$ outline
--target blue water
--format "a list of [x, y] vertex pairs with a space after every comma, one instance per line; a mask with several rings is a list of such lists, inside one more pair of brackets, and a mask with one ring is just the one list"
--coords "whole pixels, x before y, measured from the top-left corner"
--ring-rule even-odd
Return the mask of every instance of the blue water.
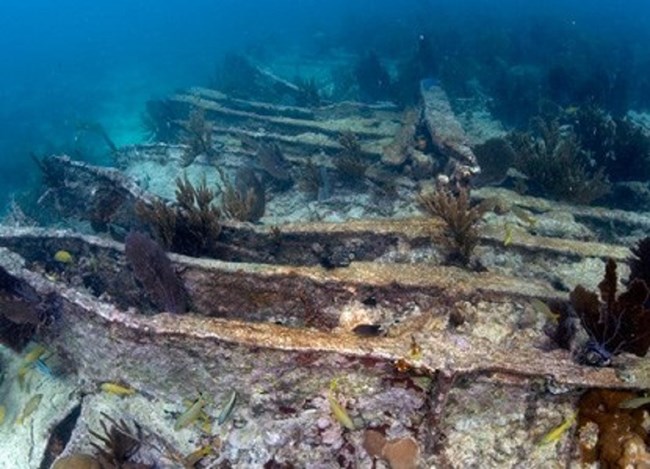
[[[415, 45], [418, 35], [445, 31], [441, 54], [466, 54], [458, 44], [483, 44], [481, 37], [503, 33], [511, 39], [504, 59], [525, 64], [551, 62], [573, 40], [590, 42], [590, 58], [606, 78], [620, 69], [638, 68], [639, 79], [647, 80], [642, 72], [650, 69], [649, 32], [650, 5], [641, 1], [534, 1], [472, 0], [468, 1], [304, 0], [247, 1], [237, 0], [128, 0], [100, 1], [4, 0], [0, 6], [0, 170], [0, 208], [12, 192], [26, 189], [35, 180], [37, 171], [28, 155], [67, 151], [101, 164], [110, 162], [100, 144], [78, 129], [86, 122], [100, 122], [118, 146], [143, 140], [140, 119], [146, 101], [182, 87], [209, 84], [223, 54], [232, 51], [249, 54], [269, 61], [278, 54], [295, 53], [311, 57], [341, 51], [357, 55], [372, 49], [382, 58], [398, 58]], [[650, 101], [637, 99], [639, 107]]]

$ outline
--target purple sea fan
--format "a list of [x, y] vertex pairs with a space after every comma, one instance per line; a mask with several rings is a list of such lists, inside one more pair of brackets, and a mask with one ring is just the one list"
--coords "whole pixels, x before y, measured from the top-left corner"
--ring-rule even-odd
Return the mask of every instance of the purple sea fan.
[[147, 235], [140, 232], [130, 232], [125, 241], [125, 255], [133, 271], [135, 277], [142, 285], [152, 303], [161, 310], [177, 314], [181, 314], [187, 311], [187, 294], [181, 281], [162, 247]]

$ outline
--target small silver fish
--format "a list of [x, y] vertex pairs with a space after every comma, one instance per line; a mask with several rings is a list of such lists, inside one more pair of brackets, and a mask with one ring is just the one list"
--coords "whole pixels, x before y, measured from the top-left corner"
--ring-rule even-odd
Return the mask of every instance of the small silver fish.
[[236, 391], [234, 389], [228, 396], [227, 400], [225, 402], [224, 406], [217, 419], [219, 425], [222, 425], [229, 417], [232, 413], [238, 396]]
[[650, 396], [644, 396], [640, 397], [634, 398], [621, 402], [618, 407], [622, 409], [636, 409], [648, 404], [650, 404]]

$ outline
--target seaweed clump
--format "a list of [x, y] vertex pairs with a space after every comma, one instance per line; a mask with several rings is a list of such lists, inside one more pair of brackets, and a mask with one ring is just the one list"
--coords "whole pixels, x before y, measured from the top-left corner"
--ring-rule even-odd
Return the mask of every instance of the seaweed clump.
[[196, 108], [190, 111], [188, 121], [182, 126], [185, 133], [183, 142], [186, 146], [182, 155], [182, 165], [186, 167], [192, 164], [198, 155], [203, 155], [210, 161], [214, 159], [215, 155], [212, 138], [212, 126], [207, 120], [203, 109]]
[[297, 182], [298, 182], [298, 189], [305, 193], [309, 198], [323, 200], [319, 196], [321, 190], [327, 182], [326, 178], [324, 176], [326, 169], [320, 166], [311, 158], [306, 161], [303, 167]]
[[557, 120], [548, 121], [537, 117], [533, 122], [533, 131], [524, 133], [516, 132], [510, 135], [508, 140], [515, 152], [515, 167], [526, 175], [531, 183], [537, 186], [543, 194], [555, 199], [581, 204], [588, 204], [610, 192], [610, 185], [603, 168], [592, 169], [590, 157], [581, 147], [577, 136], [570, 129], [562, 128]]
[[[133, 432], [129, 427], [124, 420], [120, 419], [118, 423], [105, 413], [101, 413], [103, 418], [100, 422], [103, 431], [103, 435], [91, 430], [88, 432], [99, 441], [90, 443], [98, 452], [97, 458], [100, 463], [102, 468], [113, 469], [149, 469], [154, 467], [154, 465], [130, 461], [140, 448], [143, 440], [141, 427], [135, 422]], [[110, 422], [110, 428], [106, 422]]]
[[458, 263], [464, 266], [468, 266], [470, 262], [472, 253], [477, 245], [479, 240], [478, 222], [489, 209], [489, 202], [484, 202], [471, 206], [469, 190], [461, 189], [458, 193], [454, 193], [447, 189], [438, 188], [431, 192], [419, 194], [417, 200], [424, 211], [430, 215], [440, 217], [445, 223], [445, 237], [450, 250], [448, 260], [453, 263]]
[[352, 131], [345, 131], [339, 137], [339, 143], [343, 149], [335, 156], [334, 163], [343, 180], [352, 183], [362, 180], [365, 176], [368, 168], [368, 164], [364, 158], [360, 142], [357, 136]]
[[646, 285], [650, 285], [650, 235], [636, 242], [638, 243], [630, 249], [634, 256], [630, 261], [629, 265], [630, 267], [630, 274], [628, 282], [631, 282], [636, 279], [644, 281]]
[[605, 168], [609, 177], [614, 181], [645, 181], [650, 175], [650, 138], [641, 127], [633, 123], [630, 119], [613, 117], [597, 107], [592, 105], [582, 107], [577, 111], [573, 127], [583, 147], [599, 165]]
[[604, 277], [598, 286], [601, 296], [578, 285], [570, 294], [571, 305], [588, 336], [588, 340], [581, 350], [578, 358], [582, 363], [593, 366], [609, 366], [614, 355], [624, 351], [632, 353], [640, 357], [645, 356], [650, 346], [650, 310], [646, 306], [650, 291], [644, 281], [637, 278], [628, 283], [627, 290], [617, 296], [618, 280], [615, 261], [611, 259], [607, 263]]
[[106, 187], [99, 187], [95, 192], [93, 200], [87, 211], [87, 217], [94, 231], [99, 232], [108, 232], [112, 227], [113, 220], [117, 217], [124, 202], [124, 196], [117, 189]]
[[223, 212], [226, 217], [245, 222], [257, 222], [264, 215], [265, 209], [265, 187], [250, 168], [240, 168], [237, 172], [234, 185], [222, 174], [222, 178], [225, 182], [222, 197], [222, 204]]
[[198, 186], [194, 186], [186, 176], [176, 179], [176, 204], [171, 206], [160, 200], [153, 201], [149, 206], [142, 203], [137, 206], [138, 216], [151, 226], [157, 238], [164, 247], [178, 253], [194, 256], [206, 255], [211, 256], [215, 254], [217, 241], [221, 233], [221, 223], [222, 211], [213, 203], [216, 193], [208, 188], [204, 178]]

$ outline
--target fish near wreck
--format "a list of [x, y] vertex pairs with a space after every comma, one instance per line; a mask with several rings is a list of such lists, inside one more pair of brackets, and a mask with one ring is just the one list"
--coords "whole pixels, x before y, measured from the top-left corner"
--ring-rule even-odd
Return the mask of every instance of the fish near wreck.
[[74, 262], [74, 258], [70, 252], [65, 250], [59, 250], [53, 255], [54, 260], [62, 264], [71, 264]]
[[559, 441], [562, 437], [573, 425], [576, 422], [577, 412], [574, 412], [564, 420], [561, 424], [554, 428], [549, 431], [541, 440], [539, 444], [543, 446], [551, 444]]
[[136, 391], [132, 388], [128, 386], [117, 383], [111, 382], [105, 382], [100, 385], [100, 389], [105, 392], [116, 395], [121, 397], [134, 395]]
[[233, 390], [229, 395], [217, 419], [219, 425], [222, 425], [231, 415], [238, 397], [237, 391]]
[[337, 421], [344, 427], [349, 430], [352, 431], [356, 430], [356, 427], [352, 419], [344, 408], [335, 397], [334, 393], [337, 387], [337, 383], [336, 379], [333, 379], [330, 384], [330, 388], [327, 397], [331, 412], [335, 419]]
[[30, 417], [34, 413], [38, 407], [44, 395], [39, 393], [31, 397], [24, 407], [22, 413], [16, 421], [16, 425], [22, 425], [26, 419]]
[[207, 400], [203, 394], [199, 394], [199, 396], [186, 411], [181, 414], [176, 421], [174, 428], [175, 431], [178, 431], [191, 425], [195, 422], [200, 418], [204, 408], [207, 403]]

